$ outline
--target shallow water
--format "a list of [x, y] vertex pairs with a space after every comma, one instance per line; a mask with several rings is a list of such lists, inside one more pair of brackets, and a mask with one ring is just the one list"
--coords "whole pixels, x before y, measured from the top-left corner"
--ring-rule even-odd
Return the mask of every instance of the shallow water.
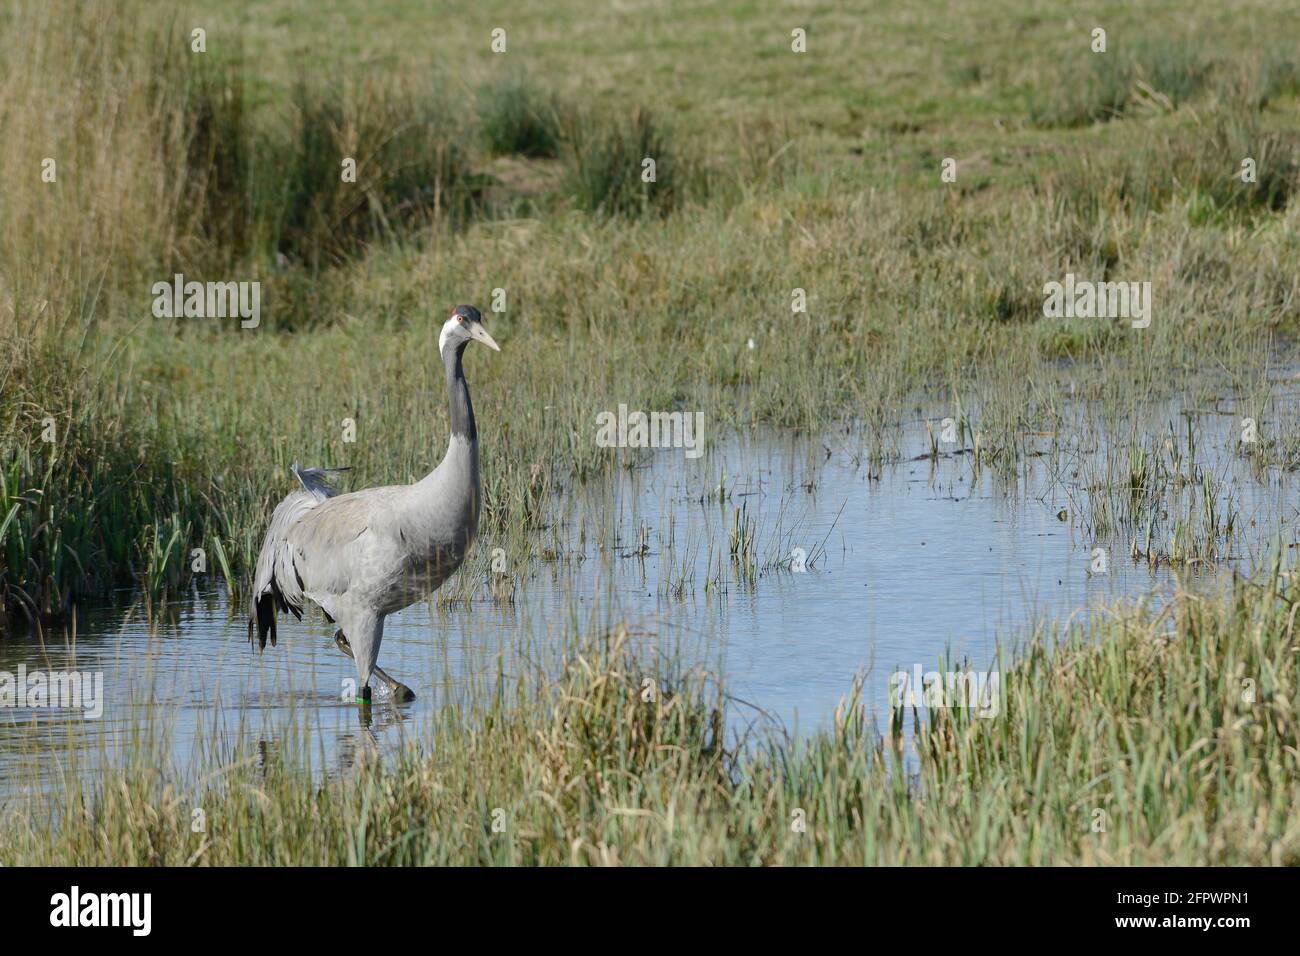
[[[138, 603], [82, 607], [74, 628], [43, 637], [16, 635], [0, 644], [0, 671], [103, 673], [103, 715], [89, 720], [79, 710], [28, 706], [0, 707], [0, 794], [61, 785], [73, 753], [89, 756], [83, 766], [117, 760], [133, 729], [153, 715], [168, 729], [164, 747], [180, 765], [199, 757], [199, 742], [254, 742], [263, 754], [304, 729], [326, 773], [347, 768], [361, 746], [390, 750], [425, 733], [440, 706], [486, 693], [501, 672], [508, 680], [556, 654], [571, 635], [620, 622], [720, 674], [735, 704], [729, 718], [736, 732], [763, 714], [794, 734], [826, 722], [858, 673], [867, 672], [864, 701], [877, 716], [888, 714], [893, 671], [933, 670], [942, 654], [981, 671], [995, 669], [994, 640], [1014, 640], [1039, 620], [1069, 618], [1169, 588], [1174, 572], [1130, 557], [1130, 533], [1093, 534], [1098, 468], [1111, 448], [1108, 435], [1081, 412], [1072, 438], [1026, 460], [1012, 475], [973, 472], [971, 457], [952, 445], [932, 461], [923, 418], [902, 423], [892, 458], [874, 472], [860, 436], [801, 437], [767, 431], [726, 438], [697, 461], [672, 448], [628, 455], [609, 481], [593, 482], [559, 506], [536, 542], [542, 558], [509, 569], [516, 585], [513, 602], [493, 600], [486, 584], [493, 541], [479, 539], [479, 597], [467, 604], [418, 604], [388, 620], [379, 663], [416, 690], [418, 700], [399, 707], [379, 698], [369, 721], [346, 699], [354, 665], [332, 645], [332, 630], [319, 615], [280, 621], [278, 647], [251, 652], [241, 616], [230, 617], [222, 592], [195, 588], [148, 622]], [[1296, 498], [1289, 473], [1276, 467], [1255, 475], [1235, 452], [1236, 417], [1212, 412], [1197, 417], [1197, 460], [1235, 524], [1229, 550], [1217, 561], [1183, 571], [1211, 576], [1261, 561], [1273, 534], [1295, 541]], [[727, 544], [739, 509], [753, 524], [756, 541], [753, 577], [738, 571]], [[1157, 410], [1137, 434], [1177, 434], [1183, 419], [1175, 407]], [[1202, 481], [1169, 496], [1161, 529], [1171, 525], [1183, 500], [1202, 494]], [[797, 571], [796, 547], [806, 552], [807, 570]]]

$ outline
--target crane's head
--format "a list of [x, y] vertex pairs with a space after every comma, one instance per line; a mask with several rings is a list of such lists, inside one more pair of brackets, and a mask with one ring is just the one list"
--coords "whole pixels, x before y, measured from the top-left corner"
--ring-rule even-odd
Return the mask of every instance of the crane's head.
[[457, 350], [462, 349], [471, 340], [476, 340], [496, 351], [500, 350], [496, 342], [482, 325], [480, 312], [471, 305], [457, 305], [443, 326], [439, 338], [439, 347], [440, 353], [446, 354], [448, 347]]

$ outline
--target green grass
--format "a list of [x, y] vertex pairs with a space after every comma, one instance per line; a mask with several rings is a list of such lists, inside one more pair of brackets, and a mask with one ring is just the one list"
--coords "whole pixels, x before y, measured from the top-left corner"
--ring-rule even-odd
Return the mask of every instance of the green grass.
[[553, 99], [539, 94], [538, 87], [523, 74], [511, 74], [493, 82], [480, 93], [479, 116], [485, 148], [494, 155], [516, 155], [532, 158], [555, 158], [559, 152], [562, 130], [561, 108]]
[[[847, 689], [832, 725], [798, 740], [761, 732], [740, 748], [720, 735], [729, 702], [707, 675], [649, 651], [619, 629], [578, 645], [557, 673], [505, 686], [478, 702], [441, 708], [423, 747], [410, 747], [386, 766], [361, 758], [338, 779], [309, 785], [314, 737], [309, 725], [287, 733], [271, 761], [209, 740], [197, 765], [181, 770], [165, 756], [163, 727], [136, 727], [125, 767], [95, 778], [73, 775], [54, 799], [29, 797], [0, 810], [0, 863], [105, 865], [672, 864], [961, 864], [1295, 865], [1300, 862], [1300, 827], [1292, 811], [1300, 793], [1296, 577], [1278, 565], [1221, 597], [1182, 594], [1161, 612], [1129, 608], [1064, 634], [1046, 627], [999, 663], [1003, 688], [998, 716], [983, 719], [961, 708], [929, 710], [925, 722], [898, 710], [878, 734], [857, 683]], [[196, 807], [206, 815], [204, 833], [190, 828]], [[910, 722], [916, 734], [896, 736]]]
[[[1194, 40], [1165, 38], [1143, 39], [1130, 46], [1098, 52], [1082, 47], [1070, 58], [1068, 67], [1060, 72], [1057, 82], [1036, 89], [1030, 111], [1036, 124], [1048, 127], [1078, 127], [1117, 119], [1131, 113], [1171, 111], [1192, 101], [1206, 86], [1213, 67]], [[1264, 73], [1251, 78], [1250, 90], [1262, 101], [1274, 85], [1285, 81], [1283, 74]]]
[[[0, 209], [15, 226], [1, 237], [10, 266], [0, 286], [0, 320], [8, 327], [0, 400], [8, 517], [0, 587], [9, 616], [56, 613], [71, 600], [123, 583], [180, 583], [156, 572], [162, 528], [183, 528], [188, 548], [222, 549], [236, 584], [247, 574], [269, 506], [286, 490], [289, 461], [352, 466], [356, 486], [415, 478], [437, 462], [445, 440], [433, 331], [449, 305], [506, 290], [507, 309], [488, 318], [505, 352], [472, 360], [470, 376], [484, 429], [487, 530], [526, 553], [553, 491], [600, 474], [612, 462], [594, 444], [594, 412], [617, 406], [706, 409], [714, 436], [741, 422], [824, 429], [846, 420], [883, 442], [918, 389], [982, 396], [979, 463], [1013, 470], [1027, 429], [1047, 425], [1066, 394], [1123, 410], [1189, 389], [1207, 368], [1249, 377], [1282, 352], [1296, 332], [1295, 139], [1279, 110], [1286, 83], [1269, 79], [1269, 104], [1236, 113], [1216, 99], [1081, 130], [1023, 128], [1003, 143], [984, 140], [966, 73], [951, 80], [962, 111], [859, 149], [857, 133], [830, 149], [819, 112], [736, 116], [701, 133], [689, 108], [667, 130], [634, 100], [578, 95], [539, 60], [528, 74], [537, 101], [573, 96], [556, 158], [494, 157], [472, 133], [497, 112], [455, 109], [455, 84], [383, 72], [331, 85], [311, 63], [287, 76], [256, 28], [211, 62], [161, 53], [174, 34], [138, 35], [104, 12], [100, 31], [5, 62], [6, 129]], [[1041, 316], [1042, 284], [1067, 272], [1154, 281], [1159, 313], [1149, 330]], [[264, 325], [251, 333], [217, 321], [152, 319], [145, 289], [179, 269], [189, 277], [261, 281]], [[66, 100], [83, 127], [72, 137], [20, 92], [65, 69], [86, 76], [91, 95]], [[1273, 54], [1187, 54], [1187, 59], [1236, 63], [1249, 75], [1280, 75]], [[1014, 111], [1021, 79], [990, 69], [977, 91]], [[46, 151], [64, 156], [59, 184], [35, 189], [26, 174]], [[897, 103], [921, 104], [900, 88], [871, 111], [886, 126]], [[961, 159], [958, 184], [939, 182], [938, 160], [952, 151]], [[360, 182], [343, 183], [338, 158], [356, 149]], [[518, 112], [522, 81], [503, 73], [508, 111]], [[1259, 182], [1240, 182], [1239, 153], [1258, 160]], [[47, 416], [64, 424], [51, 448], [39, 439]], [[806, 63], [815, 73], [844, 67], [830, 52]], [[806, 290], [808, 315], [789, 312], [794, 288]], [[339, 438], [346, 417], [360, 423], [354, 446]], [[657, 183], [641, 181], [645, 155], [657, 158]], [[1217, 38], [1224, 51], [1249, 40], [1229, 30]], [[12, 19], [4, 40], [13, 49], [26, 20]]]
[[629, 117], [601, 120], [584, 118], [576, 122], [569, 136], [568, 190], [576, 210], [595, 215], [631, 217], [653, 213], [664, 214], [682, 203], [686, 177], [680, 159], [669, 146], [669, 142], [652, 117], [640, 110], [634, 110]]

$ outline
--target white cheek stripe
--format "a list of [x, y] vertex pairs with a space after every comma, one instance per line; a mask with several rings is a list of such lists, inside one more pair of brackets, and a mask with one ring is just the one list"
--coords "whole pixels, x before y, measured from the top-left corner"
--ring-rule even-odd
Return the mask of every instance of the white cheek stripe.
[[456, 324], [456, 319], [451, 317], [444, 325], [441, 330], [439, 340], [439, 350], [440, 354], [443, 352], [448, 336]]

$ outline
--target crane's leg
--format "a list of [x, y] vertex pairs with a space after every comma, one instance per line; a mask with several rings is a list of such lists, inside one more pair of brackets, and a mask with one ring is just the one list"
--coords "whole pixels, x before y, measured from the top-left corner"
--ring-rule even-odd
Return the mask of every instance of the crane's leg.
[[[376, 665], [372, 670], [373, 675], [388, 688], [395, 703], [404, 703], [415, 700], [415, 695], [411, 689], [393, 678]], [[341, 628], [335, 635], [335, 641], [340, 650], [350, 658], [353, 657], [353, 651]], [[368, 691], [365, 687], [361, 693]]]

